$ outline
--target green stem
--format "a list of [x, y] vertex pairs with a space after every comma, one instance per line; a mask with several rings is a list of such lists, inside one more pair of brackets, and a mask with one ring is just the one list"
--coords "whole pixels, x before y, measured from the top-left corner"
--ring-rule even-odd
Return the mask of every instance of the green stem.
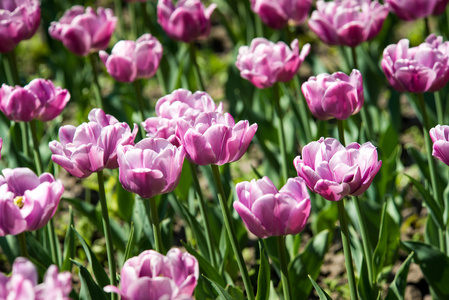
[[61, 267], [61, 263], [58, 255], [58, 251], [57, 249], [58, 245], [56, 241], [57, 241], [57, 237], [56, 237], [53, 219], [50, 219], [46, 226], [48, 233], [50, 245], [50, 249], [52, 260], [54, 263], [58, 265], [58, 267]]
[[145, 107], [143, 98], [142, 94], [142, 90], [141, 88], [139, 79], [136, 79], [133, 83], [134, 88], [139, 108], [140, 114], [141, 119], [139, 123], [140, 131], [143, 139], [144, 137], [145, 139], [145, 131], [141, 123], [146, 120], [145, 117]]
[[368, 273], [370, 284], [373, 287], [375, 284], [374, 272], [373, 267], [373, 254], [371, 244], [368, 237], [368, 233], [365, 220], [360, 206], [360, 202], [358, 197], [354, 196], [352, 198], [355, 205], [357, 214], [359, 221], [364, 251], [366, 263], [367, 263]]
[[203, 218], [203, 225], [205, 229], [206, 233], [206, 240], [208, 248], [209, 257], [212, 265], [215, 269], [218, 265], [216, 255], [214, 248], [214, 243], [212, 233], [210, 229], [211, 228], [207, 212], [206, 203], [199, 183], [198, 176], [196, 170], [196, 164], [189, 162], [193, 181], [195, 190], [196, 190], [199, 200], [199, 205], [201, 214]]
[[273, 87], [274, 94], [273, 98], [273, 102], [277, 116], [279, 120], [278, 135], [281, 154], [282, 160], [281, 164], [282, 174], [281, 186], [287, 181], [288, 177], [288, 167], [289, 163], [287, 155], [286, 146], [285, 133], [283, 121], [283, 112], [280, 104], [279, 87], [277, 82]]
[[7, 77], [10, 86], [19, 85], [20, 85], [20, 79], [18, 71], [16, 56], [14, 50], [13, 50], [2, 55], [6, 56], [6, 60], [4, 60], [4, 64]]
[[[105, 191], [104, 184], [104, 178], [103, 169], [97, 172], [99, 192], [101, 209], [102, 219], [104, 232], [106, 243], [107, 256], [109, 268], [110, 278], [110, 282], [112, 286], [117, 286], [116, 272], [116, 264], [114, 256], [114, 252], [112, 240], [112, 234], [109, 219], [107, 204]], [[117, 295], [113, 292], [111, 295], [112, 300], [117, 299]]]
[[443, 108], [441, 98], [439, 91], [434, 92], [434, 93], [436, 108], [438, 124], [443, 125], [444, 123]]
[[283, 289], [284, 297], [285, 300], [290, 300], [294, 298], [292, 298], [291, 287], [290, 282], [288, 274], [288, 266], [286, 249], [285, 244], [284, 236], [277, 236], [277, 244], [279, 253], [279, 257], [281, 270], [281, 280]]
[[341, 144], [345, 146], [345, 142], [344, 127], [344, 120], [337, 120], [337, 124], [339, 140]]
[[224, 221], [228, 236], [238, 264], [246, 291], [248, 300], [254, 300], [254, 294], [253, 290], [249, 276], [236, 235], [235, 229], [233, 225], [230, 211], [228, 206], [226, 202], [226, 198], [220, 175], [219, 169], [217, 165], [211, 165], [213, 175], [214, 179], [218, 192], [218, 197], [223, 216]]
[[133, 3], [131, 1], [128, 5], [131, 22], [131, 39], [133, 40], [137, 39], [138, 34], [137, 33], [137, 26], [136, 11], [136, 7], [137, 3]]
[[344, 206], [344, 199], [339, 200], [341, 201], [337, 201], [339, 215], [340, 223], [341, 235], [345, 260], [345, 263], [347, 271], [349, 285], [351, 298], [353, 300], [359, 299], [358, 298], [356, 287], [356, 282], [355, 278], [351, 252], [349, 236], [348, 226], [346, 218], [346, 214]]
[[29, 136], [28, 127], [26, 122], [19, 122], [19, 124], [22, 134], [22, 149], [25, 157], [29, 157], [30, 155]]
[[122, 4], [122, 0], [115, 0], [114, 7], [116, 16], [118, 17], [117, 28], [116, 32], [117, 32], [119, 37], [121, 38], [124, 31], [123, 28], [123, 13]]
[[430, 35], [431, 32], [430, 27], [429, 18], [427, 17], [424, 18], [425, 27], [425, 31], [426, 37]]
[[43, 173], [43, 166], [40, 152], [39, 147], [39, 141], [37, 135], [37, 120], [33, 120], [29, 122], [31, 130], [33, 143], [33, 146], [36, 170], [39, 175]]
[[149, 15], [147, 9], [147, 2], [140, 2], [141, 6], [141, 10], [143, 14], [143, 18], [146, 24], [146, 28], [147, 27], [145, 31], [147, 31], [148, 30], [153, 36], [156, 32], [156, 28], [153, 24], [152, 19]]
[[97, 107], [104, 110], [104, 103], [101, 94], [101, 88], [99, 82], [97, 73], [96, 69], [96, 65], [95, 61], [94, 54], [89, 54], [88, 57], [92, 68], [92, 72], [94, 79], [93, 85], [94, 89], [94, 92], [96, 97], [96, 101]]
[[[420, 108], [423, 120], [422, 124], [423, 126], [423, 132], [426, 150], [426, 154], [428, 162], [432, 188], [433, 196], [437, 201], [441, 207], [444, 207], [444, 202], [440, 195], [439, 187], [436, 180], [436, 174], [435, 163], [432, 156], [432, 144], [429, 133], [430, 127], [424, 97], [422, 93], [418, 94]], [[446, 244], [444, 232], [443, 233], [444, 228], [439, 228], [439, 244], [441, 252], [446, 253]]]
[[163, 254], [162, 238], [161, 233], [160, 224], [158, 214], [156, 199], [154, 198], [150, 198], [152, 199], [143, 199], [143, 201], [149, 201], [150, 206], [146, 205], [147, 211], [147, 216], [149, 219], [150, 224], [152, 224], [154, 237], [154, 246], [156, 251]]
[[299, 112], [301, 117], [301, 121], [304, 129], [307, 142], [313, 141], [312, 140], [312, 135], [310, 125], [310, 120], [311, 120], [309, 111], [310, 111], [306, 103], [301, 90], [301, 84], [299, 75], [298, 75], [294, 77], [294, 82], [297, 95], [297, 97], [299, 105]]
[[18, 241], [19, 241], [19, 245], [22, 257], [28, 258], [27, 246], [26, 241], [26, 233], [25, 231], [17, 235]]
[[197, 83], [197, 87], [202, 91], [206, 91], [203, 79], [197, 62], [196, 55], [196, 47], [193, 41], [191, 44], [190, 42], [190, 57], [192, 62], [194, 66], [195, 72], [195, 78]]

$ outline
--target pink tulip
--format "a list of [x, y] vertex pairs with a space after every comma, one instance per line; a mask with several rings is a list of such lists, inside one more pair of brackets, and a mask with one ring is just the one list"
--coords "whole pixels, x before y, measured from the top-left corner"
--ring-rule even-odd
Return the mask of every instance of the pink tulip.
[[58, 273], [58, 269], [55, 265], [51, 265], [48, 269], [44, 277], [44, 282], [38, 285], [37, 283], [38, 275], [36, 268], [30, 261], [23, 257], [19, 257], [15, 259], [12, 269], [12, 273], [10, 277], [7, 277], [0, 273], [0, 299], [31, 300], [45, 300], [50, 299], [67, 300], [71, 299], [68, 296], [72, 289], [70, 272], [66, 272]]
[[176, 130], [177, 121], [180, 117], [190, 121], [202, 112], [217, 112], [222, 113], [222, 102], [217, 107], [212, 98], [205, 92], [196, 91], [193, 95], [190, 91], [183, 89], [179, 89], [172, 92], [172, 93], [161, 98], [157, 101], [155, 109], [157, 117], [150, 117], [141, 124], [147, 132], [149, 137], [155, 137], [167, 139], [174, 145], [179, 146], [180, 144], [178, 139], [175, 134]]
[[134, 144], [134, 140], [137, 133], [137, 126], [135, 123], [132, 133], [127, 123], [120, 123], [113, 116], [105, 114], [101, 109], [93, 109], [89, 114], [90, 123], [84, 123], [77, 127], [70, 125], [63, 126], [59, 130], [59, 134], [60, 142], [53, 141], [48, 144], [52, 153], [52, 160], [61, 166], [74, 176], [84, 178], [93, 173], [105, 169], [114, 169], [118, 167], [117, 156], [117, 147], [120, 145], [130, 145]]
[[304, 229], [310, 213], [311, 207], [309, 196], [304, 180], [298, 177], [288, 179], [287, 183], [279, 192], [275, 186], [267, 176], [261, 179], [248, 182], [241, 182], [236, 185], [236, 192], [239, 200], [233, 203], [234, 208], [239, 214], [249, 231], [255, 235], [262, 238], [291, 234], [296, 234], [300, 232]]
[[160, 300], [164, 299], [181, 300], [193, 299], [192, 295], [197, 283], [199, 275], [199, 267], [197, 259], [188, 253], [182, 253], [178, 248], [173, 248], [165, 256], [153, 250], [147, 250], [143, 252], [138, 256], [128, 259], [123, 266], [121, 273], [121, 289], [110, 285], [103, 288], [107, 292], [113, 292], [121, 295], [121, 299], [126, 300], [144, 299], [149, 300]]
[[363, 81], [361, 73], [357, 70], [353, 70], [349, 76], [341, 72], [337, 72], [333, 74], [319, 74], [317, 77], [313, 76], [304, 83], [301, 88], [305, 98], [312, 113], [316, 118], [323, 120], [334, 118], [341, 120], [347, 119], [350, 116], [359, 112], [364, 103], [363, 86]]
[[178, 0], [175, 6], [172, 0], [159, 0], [157, 7], [158, 22], [162, 27], [169, 37], [175, 40], [182, 41], [188, 43], [192, 42], [200, 38], [204, 38], [208, 36], [210, 31], [211, 25], [210, 17], [216, 6], [216, 4], [212, 4], [206, 9], [200, 0]]
[[338, 201], [342, 199], [347, 195], [358, 196], [366, 191], [380, 168], [382, 162], [378, 160], [377, 150], [370, 142], [360, 145], [356, 143], [352, 143], [345, 148], [338, 140], [331, 138], [322, 138], [316, 142], [312, 142], [302, 148], [302, 156], [297, 156], [294, 160], [294, 164], [299, 176], [305, 180], [309, 189], [330, 201]]
[[449, 126], [445, 125], [438, 125], [431, 129], [429, 133], [432, 141], [433, 141], [433, 150], [432, 155], [447, 165], [449, 165]]
[[232, 116], [228, 113], [222, 114], [216, 112], [200, 113], [193, 121], [189, 122], [183, 119], [178, 119], [176, 134], [186, 151], [188, 160], [198, 165], [207, 165], [211, 164], [220, 165], [227, 163], [233, 162], [241, 158], [246, 151], [257, 129], [257, 123], [250, 126], [248, 120], [240, 121], [236, 124]]
[[442, 14], [445, 10], [448, 0], [385, 0], [385, 2], [389, 4], [390, 10], [400, 18], [404, 20], [410, 21], [418, 19], [427, 17], [431, 15], [435, 15]]
[[179, 181], [185, 156], [185, 152], [182, 146], [178, 148], [166, 140], [157, 138], [154, 139], [146, 138], [137, 143], [135, 146], [127, 145], [118, 147], [119, 179], [124, 189], [137, 194], [143, 198], [151, 198], [156, 195], [167, 193], [173, 191], [176, 187]]
[[27, 231], [33, 231], [43, 227], [53, 216], [59, 204], [64, 188], [60, 181], [55, 179], [50, 173], [44, 173], [38, 177], [34, 172], [27, 168], [16, 168], [14, 169], [3, 169], [3, 176], [0, 175], [0, 236], [4, 236], [10, 234], [15, 235]]
[[163, 52], [162, 46], [156, 38], [149, 34], [143, 34], [136, 42], [128, 40], [121, 40], [114, 46], [110, 55], [101, 49], [99, 55], [105, 65], [108, 72], [115, 80], [122, 82], [132, 82], [136, 79], [152, 77], [157, 71]]
[[377, 1], [365, 0], [339, 0], [328, 2], [322, 0], [318, 0], [316, 4], [317, 10], [312, 12], [311, 17], [308, 22], [310, 29], [315, 32], [320, 39], [325, 43], [329, 45], [344, 45], [354, 47], [365, 41], [372, 39], [379, 33], [386, 18], [389, 12], [388, 7], [381, 4]]
[[246, 46], [240, 47], [236, 62], [236, 65], [240, 72], [241, 77], [248, 80], [258, 88], [265, 88], [270, 87], [277, 82], [289, 82], [297, 72], [300, 66], [310, 51], [310, 45], [306, 43], [299, 54], [298, 40], [295, 39], [291, 44], [291, 49], [283, 42], [274, 43], [264, 38], [256, 38], [252, 40], [250, 47]]
[[416, 47], [409, 48], [409, 40], [405, 39], [400, 40], [398, 44], [393, 44], [386, 47], [383, 53], [382, 68], [390, 84], [399, 92], [411, 92], [415, 93], [432, 92], [438, 91], [446, 85], [449, 80], [449, 42], [442, 42], [442, 37], [437, 37], [432, 33], [425, 42]]
[[296, 25], [302, 24], [307, 17], [311, 6], [311, 0], [281, 0], [277, 1], [267, 0], [251, 0], [251, 7], [254, 12], [258, 14], [263, 22], [272, 28], [279, 29], [285, 26], [289, 23]]
[[96, 12], [90, 7], [85, 8], [82, 6], [77, 5], [66, 11], [58, 22], [52, 22], [49, 28], [49, 33], [52, 38], [62, 41], [66, 48], [75, 54], [83, 56], [106, 49], [108, 47], [112, 34], [116, 27], [117, 19], [113, 14], [113, 11], [110, 9], [99, 7]]
[[39, 0], [2, 0], [0, 3], [0, 53], [4, 53], [13, 50], [20, 41], [28, 39], [32, 37], [38, 29], [40, 22], [40, 4]]

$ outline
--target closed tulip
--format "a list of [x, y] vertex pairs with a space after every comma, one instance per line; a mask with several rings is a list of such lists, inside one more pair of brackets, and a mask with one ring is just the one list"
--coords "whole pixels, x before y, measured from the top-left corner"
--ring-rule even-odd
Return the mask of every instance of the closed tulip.
[[386, 47], [383, 53], [383, 58], [381, 64], [383, 70], [390, 84], [399, 92], [411, 92], [415, 93], [432, 92], [438, 91], [446, 85], [449, 80], [449, 42], [442, 42], [442, 37], [437, 37], [432, 33], [425, 42], [416, 47], [409, 48], [409, 40], [405, 39], [400, 40], [398, 44], [393, 44]]
[[382, 161], [379, 161], [376, 148], [369, 142], [360, 145], [357, 143], [352, 143], [345, 147], [337, 140], [332, 138], [321, 138], [320, 140], [307, 144], [302, 150], [302, 156], [297, 156], [294, 160], [294, 165], [299, 176], [304, 179], [309, 189], [326, 199], [332, 201], [338, 201], [342, 199], [347, 195], [358, 196], [362, 194], [367, 190], [381, 166]]
[[64, 190], [62, 183], [54, 178], [50, 173], [44, 173], [38, 177], [34, 172], [27, 168], [16, 168], [14, 169], [3, 169], [3, 176], [0, 175], [0, 236], [4, 236], [10, 234], [15, 235], [27, 231], [33, 231], [43, 227], [53, 216], [57, 208]]
[[431, 15], [435, 15], [442, 14], [445, 10], [448, 0], [385, 0], [385, 2], [389, 4], [390, 10], [400, 18], [404, 20], [410, 21], [418, 19], [427, 17]]
[[110, 55], [103, 50], [99, 52], [99, 56], [105, 65], [108, 73], [116, 80], [122, 82], [132, 82], [137, 79], [152, 77], [157, 71], [163, 52], [162, 46], [156, 38], [149, 34], [144, 34], [136, 41], [124, 40], [120, 41], [114, 46]]
[[307, 17], [311, 6], [311, 0], [281, 0], [277, 1], [267, 0], [251, 0], [251, 7], [254, 12], [258, 14], [262, 21], [269, 26], [276, 29], [280, 29], [290, 23], [294, 25], [298, 25], [303, 23]]
[[236, 192], [239, 200], [233, 203], [234, 208], [239, 214], [249, 231], [255, 235], [262, 238], [291, 234], [297, 234], [303, 230], [310, 214], [311, 206], [308, 192], [304, 180], [298, 177], [288, 179], [287, 183], [278, 191], [277, 189], [268, 177], [264, 177], [261, 179], [248, 182], [241, 182], [236, 185]]
[[38, 29], [40, 22], [40, 4], [39, 0], [1, 0], [0, 5], [0, 53], [4, 53], [13, 50], [20, 41], [28, 39], [32, 37]]
[[52, 22], [49, 28], [49, 33], [52, 38], [62, 41], [66, 48], [75, 54], [82, 56], [86, 56], [91, 53], [106, 49], [108, 47], [112, 34], [116, 28], [117, 19], [113, 14], [111, 9], [99, 7], [96, 13], [93, 8], [89, 7], [85, 8], [82, 6], [77, 5], [66, 11], [58, 22]]
[[264, 38], [256, 38], [252, 40], [250, 47], [246, 46], [240, 47], [236, 62], [236, 65], [240, 72], [241, 77], [248, 80], [254, 85], [259, 88], [265, 88], [270, 87], [277, 82], [289, 82], [297, 72], [300, 66], [310, 51], [310, 44], [305, 44], [299, 53], [299, 45], [296, 39], [291, 43], [291, 48], [282, 42], [274, 43]]
[[447, 165], [449, 165], [449, 126], [445, 125], [438, 125], [431, 129], [429, 133], [433, 144], [433, 150], [432, 155], [434, 156]]
[[377, 1], [365, 0], [339, 0], [328, 2], [322, 0], [318, 0], [316, 4], [317, 10], [312, 12], [311, 17], [308, 22], [310, 29], [325, 43], [329, 45], [342, 45], [354, 47], [365, 41], [372, 39], [379, 33], [386, 18], [389, 12], [387, 7], [381, 4]]
[[319, 119], [326, 120], [333, 118], [343, 120], [354, 114], [358, 113], [364, 104], [363, 81], [361, 73], [357, 70], [353, 70], [349, 76], [341, 72], [337, 72], [333, 74], [319, 74], [317, 77], [313, 76], [304, 83], [301, 88], [308, 105], [313, 115]]

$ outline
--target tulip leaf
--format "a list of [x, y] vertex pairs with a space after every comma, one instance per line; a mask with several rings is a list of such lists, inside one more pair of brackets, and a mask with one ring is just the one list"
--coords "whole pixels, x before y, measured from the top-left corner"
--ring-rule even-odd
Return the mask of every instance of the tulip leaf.
[[[17, 256], [19, 256], [19, 252], [20, 252], [18, 244], [16, 237], [11, 235], [6, 235], [8, 236], [1, 236], [0, 239], [0, 246], [4, 255], [6, 256], [10, 264], [13, 264], [14, 261]], [[11, 239], [12, 237], [13, 241]]]
[[269, 299], [271, 274], [270, 266], [267, 256], [266, 258], [265, 250], [262, 243], [260, 243], [260, 265], [258, 277], [257, 282], [257, 291], [256, 300], [260, 300]]
[[449, 299], [449, 285], [447, 284], [449, 281], [449, 257], [433, 246], [419, 242], [409, 241], [405, 241], [401, 244], [407, 249], [414, 252], [413, 260], [419, 265], [427, 281], [433, 290], [436, 296], [440, 299]]
[[80, 263], [73, 260], [71, 261], [79, 267], [79, 275], [81, 287], [79, 297], [80, 300], [107, 300], [108, 298], [103, 290], [96, 284], [88, 270]]
[[63, 263], [61, 269], [61, 271], [71, 271], [72, 269], [72, 264], [70, 259], [75, 257], [75, 242], [74, 231], [70, 229], [75, 226], [74, 225], [73, 211], [71, 206], [69, 206], [69, 210], [70, 220], [69, 225], [67, 228], [64, 243], [64, 248]]
[[322, 289], [310, 275], [308, 275], [308, 277], [310, 281], [315, 289], [317, 293], [320, 298], [320, 300], [332, 300], [332, 298]]
[[228, 300], [234, 300], [234, 298], [222, 287], [214, 281], [210, 279], [203, 275], [212, 285], [212, 286], [216, 291], [219, 295], [221, 299]]
[[407, 286], [407, 278], [409, 271], [410, 265], [415, 252], [411, 252], [409, 256], [406, 259], [401, 265], [396, 274], [392, 283], [390, 284], [389, 289], [388, 296], [387, 294], [386, 300], [402, 300], [404, 299], [406, 284]]
[[98, 283], [102, 288], [109, 284], [110, 282], [109, 278], [104, 269], [102, 265], [101, 265], [89, 246], [88, 245], [82, 236], [77, 232], [75, 228], [71, 227], [71, 229], [75, 233], [81, 244], [83, 248], [89, 263], [92, 268], [93, 272]]
[[302, 253], [297, 256], [289, 265], [289, 273], [290, 281], [296, 283], [292, 285], [292, 293], [293, 299], [307, 299], [312, 289], [312, 283], [307, 279], [309, 275], [314, 280], [318, 277], [328, 246], [328, 240], [329, 230], [324, 230], [313, 237], [306, 245]]
[[135, 224], [131, 223], [131, 227], [129, 235], [129, 237], [125, 252], [122, 266], [132, 255], [132, 251], [134, 244], [134, 225]]
[[375, 290], [375, 289], [370, 282], [366, 263], [366, 260], [363, 260], [361, 265], [360, 272], [359, 280], [357, 284], [357, 289], [360, 295], [360, 298], [366, 300], [376, 300], [376, 294], [378, 297], [379, 293], [380, 292]]
[[389, 230], [388, 223], [386, 215], [387, 215], [387, 202], [384, 203], [382, 210], [381, 220], [379, 234], [378, 243], [374, 251], [373, 258], [373, 262], [366, 262], [372, 264], [374, 275], [374, 281], [377, 277], [381, 271], [384, 265], [384, 261], [387, 250], [387, 246]]

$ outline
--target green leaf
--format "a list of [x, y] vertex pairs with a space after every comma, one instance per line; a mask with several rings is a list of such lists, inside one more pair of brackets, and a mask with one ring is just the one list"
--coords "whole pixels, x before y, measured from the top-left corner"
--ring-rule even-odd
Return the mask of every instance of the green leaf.
[[266, 256], [262, 243], [260, 243], [260, 265], [257, 283], [257, 291], [256, 300], [262, 300], [269, 299], [270, 287], [271, 274], [270, 271], [270, 265]]
[[26, 237], [27, 243], [27, 247], [29, 254], [30, 257], [34, 259], [38, 262], [43, 266], [48, 268], [49, 266], [53, 264], [52, 258], [51, 257], [47, 251], [43, 248], [41, 243], [36, 240], [31, 234], [27, 234]]
[[376, 300], [376, 296], [380, 293], [374, 289], [369, 281], [369, 277], [366, 262], [367, 261], [363, 259], [361, 267], [359, 280], [357, 284], [357, 289], [360, 295], [360, 298], [364, 300]]
[[413, 258], [415, 262], [419, 265], [427, 281], [439, 299], [449, 299], [449, 285], [447, 284], [449, 281], [449, 257], [448, 257], [438, 249], [430, 245], [419, 242], [410, 241], [406, 241], [401, 244], [410, 251], [413, 251], [415, 254]]
[[317, 293], [320, 298], [320, 300], [332, 300], [332, 298], [320, 287], [310, 275], [308, 275], [308, 277], [316, 291], [317, 291]]
[[64, 243], [64, 252], [63, 263], [61, 269], [61, 271], [71, 271], [72, 269], [72, 264], [70, 259], [75, 257], [75, 241], [74, 232], [70, 229], [75, 226], [74, 225], [73, 211], [71, 206], [69, 206], [69, 210], [70, 220], [69, 226], [67, 228]]
[[217, 292], [221, 298], [221, 299], [228, 300], [234, 300], [234, 298], [224, 289], [218, 284], [214, 281], [210, 279], [203, 275], [203, 277], [204, 277], [211, 283], [213, 287]]
[[384, 261], [387, 250], [388, 234], [388, 230], [386, 214], [387, 202], [384, 203], [382, 210], [381, 220], [379, 234], [378, 243], [374, 251], [373, 258], [373, 262], [368, 262], [373, 264], [374, 278], [372, 279], [376, 280], [378, 275], [381, 271], [384, 265]]
[[83, 265], [76, 261], [73, 260], [71, 261], [79, 267], [79, 275], [81, 287], [79, 297], [80, 300], [107, 300], [108, 298], [103, 290], [96, 284], [91, 275], [88, 271]]
[[407, 258], [402, 264], [398, 270], [393, 281], [390, 285], [389, 290], [389, 292], [386, 298], [386, 300], [403, 300], [404, 298], [405, 290], [407, 283], [407, 278], [410, 266], [412, 260], [411, 260], [414, 255], [414, 252], [411, 252], [409, 256]]
[[128, 241], [125, 252], [123, 262], [122, 266], [132, 255], [132, 251], [134, 243], [134, 225], [135, 224], [131, 223], [131, 227]]
[[318, 277], [325, 253], [327, 252], [329, 230], [324, 230], [312, 238], [305, 247], [302, 253], [297, 256], [289, 265], [289, 278], [292, 283], [292, 293], [293, 299], [307, 299], [312, 289], [312, 283], [307, 278], [308, 276], [315, 280]]
[[89, 263], [92, 268], [93, 272], [98, 283], [102, 288], [111, 283], [110, 282], [110, 281], [102, 265], [101, 265], [96, 257], [84, 239], [75, 229], [76, 228], [71, 227], [74, 232], [78, 238], [83, 248]]

